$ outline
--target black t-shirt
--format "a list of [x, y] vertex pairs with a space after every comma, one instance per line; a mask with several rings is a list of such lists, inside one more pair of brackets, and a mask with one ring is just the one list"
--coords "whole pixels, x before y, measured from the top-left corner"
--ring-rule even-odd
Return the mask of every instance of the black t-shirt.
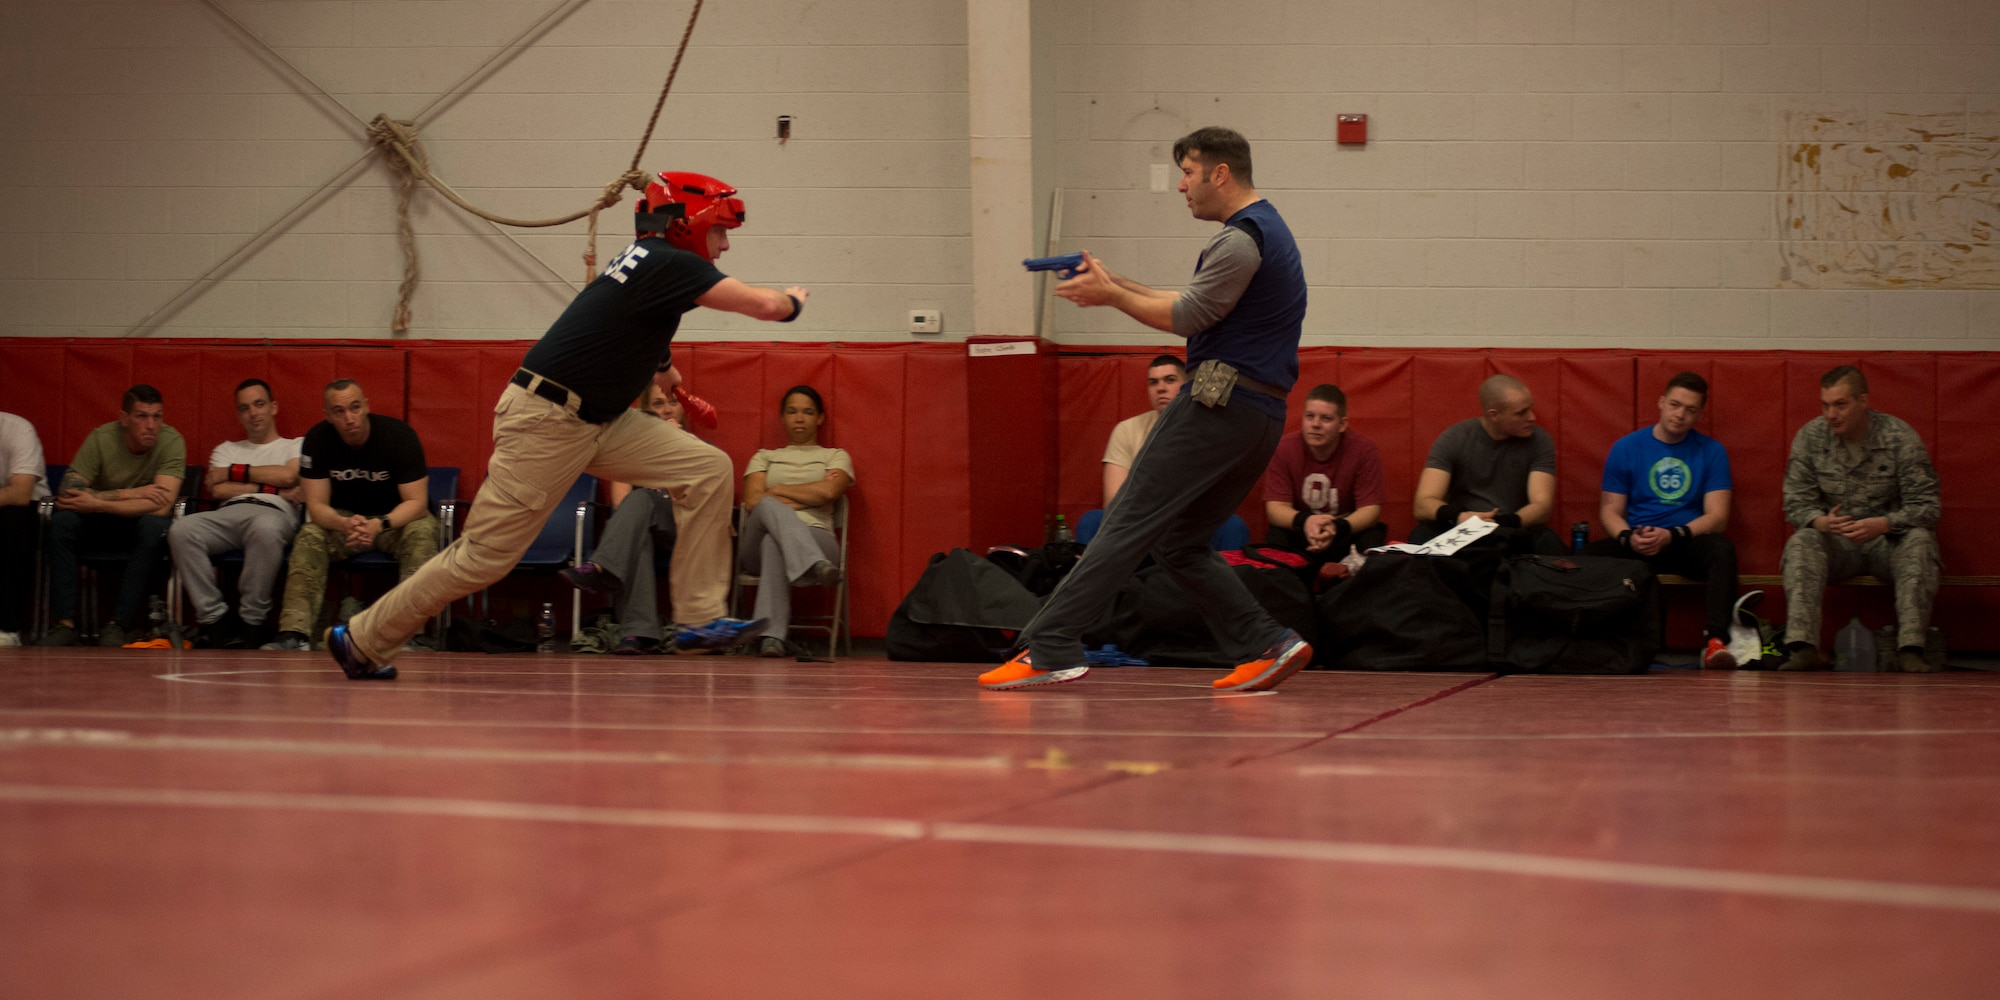
[[678, 249], [660, 237], [644, 237], [623, 250], [573, 301], [526, 356], [521, 366], [582, 395], [578, 416], [591, 423], [606, 423], [622, 414], [671, 356], [670, 344], [683, 314], [696, 306], [695, 300], [726, 277], [702, 256]]
[[349, 448], [332, 425], [323, 421], [311, 428], [303, 439], [299, 473], [303, 479], [330, 479], [330, 503], [333, 508], [367, 516], [384, 516], [402, 502], [397, 485], [424, 479], [429, 473], [420, 439], [408, 424], [396, 418], [369, 413], [370, 435], [360, 449]]

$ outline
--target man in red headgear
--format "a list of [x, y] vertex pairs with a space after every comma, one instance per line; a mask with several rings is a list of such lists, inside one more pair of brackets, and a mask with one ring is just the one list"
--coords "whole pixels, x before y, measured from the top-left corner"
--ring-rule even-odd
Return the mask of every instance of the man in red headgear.
[[648, 186], [635, 216], [636, 237], [575, 299], [528, 353], [495, 408], [494, 454], [464, 530], [453, 543], [362, 614], [327, 633], [326, 646], [350, 679], [392, 679], [397, 671], [388, 661], [427, 620], [453, 600], [494, 583], [512, 569], [579, 474], [673, 490], [679, 536], [670, 577], [679, 646], [695, 648], [726, 646], [759, 624], [726, 618], [732, 467], [727, 455], [678, 426], [628, 406], [650, 380], [672, 393], [681, 377], [672, 364], [671, 342], [683, 314], [698, 306], [781, 323], [797, 319], [809, 292], [801, 286], [778, 290], [750, 286], [717, 270], [714, 260], [730, 248], [727, 231], [744, 223], [744, 205], [736, 190], [712, 176], [664, 171]]

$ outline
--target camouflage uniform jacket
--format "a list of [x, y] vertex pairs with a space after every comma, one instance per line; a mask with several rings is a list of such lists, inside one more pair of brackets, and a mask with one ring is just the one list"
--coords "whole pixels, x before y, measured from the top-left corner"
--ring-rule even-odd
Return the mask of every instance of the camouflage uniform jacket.
[[1885, 516], [1891, 533], [1901, 533], [1912, 527], [1933, 528], [1941, 515], [1938, 479], [1921, 438], [1907, 422], [1877, 410], [1870, 413], [1870, 423], [1861, 460], [1856, 462], [1822, 416], [1809, 422], [1798, 431], [1792, 444], [1783, 489], [1784, 513], [1789, 522], [1801, 530], [1839, 504], [1841, 515], [1857, 518]]

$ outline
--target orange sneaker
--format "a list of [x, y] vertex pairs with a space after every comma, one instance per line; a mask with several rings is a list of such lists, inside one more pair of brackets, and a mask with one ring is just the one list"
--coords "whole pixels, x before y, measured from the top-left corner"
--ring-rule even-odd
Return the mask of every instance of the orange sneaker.
[[1029, 653], [1025, 648], [1004, 664], [979, 676], [978, 681], [982, 688], [989, 690], [1003, 690], [1033, 686], [1059, 684], [1079, 679], [1089, 670], [1088, 665], [1052, 670], [1044, 670], [1033, 667]]
[[1288, 629], [1279, 639], [1255, 658], [1239, 665], [1227, 676], [1211, 683], [1214, 688], [1223, 691], [1251, 691], [1270, 690], [1308, 663], [1311, 659], [1312, 649], [1295, 631]]
[[1700, 658], [1701, 669], [1727, 670], [1736, 669], [1738, 665], [1733, 655], [1728, 651], [1726, 643], [1721, 638], [1710, 638]]

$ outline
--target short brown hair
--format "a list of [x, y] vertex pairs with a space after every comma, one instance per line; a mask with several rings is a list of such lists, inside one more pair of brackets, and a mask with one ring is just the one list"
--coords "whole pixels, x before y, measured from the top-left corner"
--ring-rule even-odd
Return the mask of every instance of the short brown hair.
[[1243, 188], [1254, 188], [1249, 144], [1241, 134], [1223, 127], [1210, 126], [1199, 129], [1176, 141], [1173, 151], [1175, 165], [1192, 155], [1203, 166], [1202, 180], [1209, 179], [1210, 168], [1216, 164], [1227, 165], [1236, 183]]
[[1823, 390], [1832, 388], [1843, 381], [1849, 383], [1855, 396], [1867, 395], [1869, 391], [1868, 383], [1865, 376], [1856, 366], [1842, 365], [1829, 370], [1820, 378], [1820, 386]]

